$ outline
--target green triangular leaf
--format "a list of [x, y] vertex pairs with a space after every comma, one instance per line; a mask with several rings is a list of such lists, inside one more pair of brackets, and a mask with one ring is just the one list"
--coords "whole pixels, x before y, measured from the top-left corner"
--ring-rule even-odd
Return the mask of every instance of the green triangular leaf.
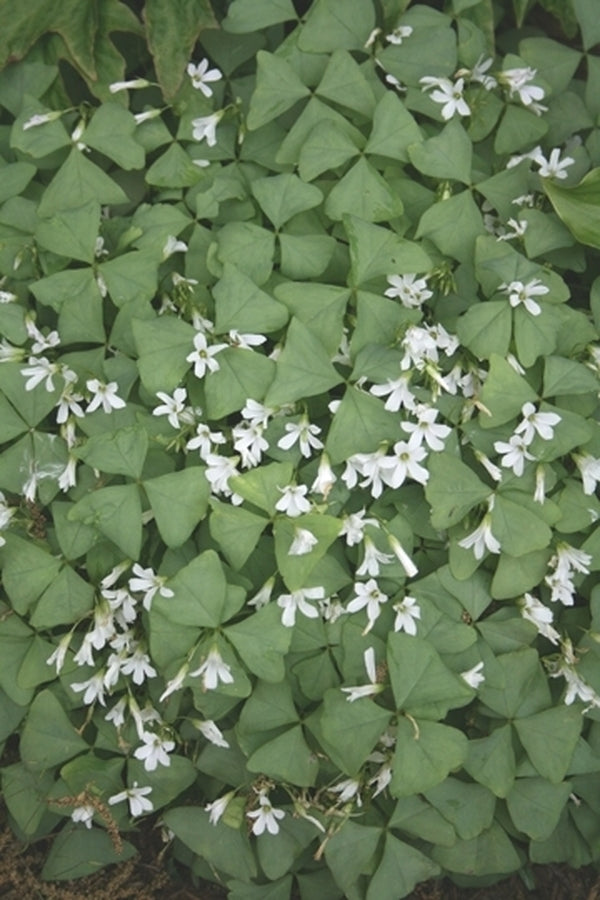
[[261, 208], [277, 230], [290, 219], [297, 214], [317, 206], [323, 201], [323, 194], [317, 187], [305, 183], [297, 176], [290, 173], [281, 174], [253, 180], [251, 184], [251, 189]]
[[554, 784], [561, 782], [569, 770], [570, 763], [582, 729], [583, 720], [579, 709], [562, 705], [515, 721], [514, 726], [521, 742], [535, 768], [541, 776]]
[[49, 769], [87, 750], [89, 745], [78, 734], [59, 701], [50, 690], [44, 690], [38, 694], [32, 702], [20, 741], [20, 751], [23, 762], [32, 770]]
[[143, 148], [133, 136], [138, 126], [134, 117], [128, 110], [115, 103], [104, 103], [95, 110], [92, 119], [85, 129], [82, 139], [85, 144], [99, 151], [125, 170], [138, 169], [144, 167], [145, 157]]
[[75, 504], [69, 514], [71, 520], [79, 520], [89, 525], [93, 525], [108, 538], [115, 543], [127, 557], [137, 560], [140, 554], [142, 539], [142, 511], [138, 488], [136, 484], [129, 484], [101, 488], [85, 496]]
[[44, 193], [38, 209], [38, 214], [42, 217], [50, 216], [59, 210], [79, 207], [94, 200], [103, 205], [124, 204], [128, 199], [122, 188], [96, 165], [90, 161], [78, 149], [74, 147]]
[[493, 353], [490, 358], [490, 367], [488, 376], [482, 389], [480, 399], [482, 404], [489, 413], [481, 412], [479, 416], [479, 423], [482, 428], [493, 428], [503, 424], [518, 416], [524, 403], [536, 401], [537, 397], [535, 393], [524, 378], [518, 374], [506, 360]]
[[257, 54], [257, 74], [256, 87], [252, 96], [247, 120], [248, 128], [254, 131], [269, 122], [291, 107], [300, 99], [310, 94], [309, 89], [305, 86], [289, 63], [281, 57], [261, 50]]
[[285, 346], [277, 361], [275, 378], [265, 397], [265, 405], [276, 406], [325, 392], [338, 384], [343, 380], [329, 360], [327, 352], [320, 342], [299, 319], [293, 317], [288, 328]]
[[381, 275], [400, 274], [429, 271], [433, 266], [431, 259], [419, 245], [400, 237], [390, 230], [349, 215], [344, 218], [344, 226], [350, 243], [351, 270], [350, 279], [353, 286], [361, 285]]
[[450, 771], [457, 769], [466, 759], [468, 744], [467, 739], [462, 732], [454, 728], [434, 722], [422, 721], [411, 723], [405, 718], [401, 718], [397, 727], [396, 747], [390, 793], [395, 797], [403, 797], [429, 790], [442, 782]]
[[408, 152], [411, 162], [421, 173], [440, 179], [458, 180], [468, 185], [471, 181], [472, 143], [463, 127], [457, 120], [453, 118], [442, 130], [439, 134], [421, 143], [409, 145]]
[[283, 327], [289, 318], [286, 308], [255, 285], [249, 277], [229, 263], [225, 263], [222, 277], [213, 288], [213, 295], [215, 299], [215, 332], [219, 334], [235, 329], [242, 333], [251, 332], [260, 334], [273, 332]]
[[196, 526], [205, 517], [210, 493], [209, 484], [204, 475], [204, 468], [195, 466], [163, 475], [143, 482], [144, 488], [148, 496], [160, 535], [168, 547], [179, 547], [190, 537]]
[[316, 91], [317, 95], [363, 114], [370, 119], [375, 105], [375, 97], [371, 88], [358, 65], [350, 54], [343, 50], [335, 50], [331, 55], [326, 69]]
[[421, 131], [415, 120], [402, 102], [393, 91], [387, 91], [378, 102], [374, 113], [372, 130], [365, 149], [365, 153], [392, 158], [404, 162], [409, 162], [408, 147], [417, 143], [422, 140]]
[[361, 157], [333, 188], [326, 200], [325, 209], [328, 216], [335, 221], [341, 220], [345, 214], [355, 214], [365, 222], [375, 222], [393, 219], [401, 215], [403, 211], [403, 205], [400, 198], [377, 171], [365, 158]]

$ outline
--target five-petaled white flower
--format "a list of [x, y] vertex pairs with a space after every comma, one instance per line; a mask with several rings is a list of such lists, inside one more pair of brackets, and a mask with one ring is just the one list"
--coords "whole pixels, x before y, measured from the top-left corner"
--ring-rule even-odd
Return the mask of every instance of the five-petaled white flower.
[[150, 812], [153, 808], [153, 803], [147, 797], [152, 791], [152, 787], [138, 787], [137, 781], [134, 781], [133, 786], [109, 797], [108, 802], [109, 805], [114, 805], [125, 800], [129, 802], [130, 813], [132, 817], [137, 817], [141, 815], [145, 812]]
[[375, 580], [372, 578], [365, 583], [356, 582], [354, 586], [355, 595], [348, 605], [346, 610], [350, 613], [354, 613], [366, 608], [368, 622], [366, 627], [363, 631], [363, 635], [368, 633], [372, 628], [380, 614], [382, 605], [388, 601], [389, 597], [380, 590]]
[[463, 95], [464, 85], [464, 78], [459, 78], [454, 83], [447, 78], [426, 76], [419, 79], [424, 91], [432, 90], [431, 98], [435, 103], [443, 104], [441, 112], [443, 119], [448, 121], [456, 114], [463, 116], [469, 116], [471, 111]]
[[203, 663], [195, 670], [189, 673], [191, 677], [197, 677], [202, 676], [204, 691], [216, 689], [220, 680], [224, 684], [230, 684], [234, 682], [234, 678], [231, 672], [230, 666], [224, 662], [217, 647], [212, 647]]
[[220, 343], [209, 346], [207, 341], [206, 336], [203, 332], [197, 332], [194, 337], [194, 350], [186, 357], [186, 361], [194, 364], [194, 375], [198, 378], [203, 378], [207, 371], [212, 372], [218, 371], [220, 366], [214, 356], [229, 346], [224, 343]]
[[583, 491], [585, 495], [592, 495], [596, 488], [597, 483], [600, 482], [600, 460], [587, 453], [573, 454], [573, 459], [581, 475], [583, 484]]
[[177, 428], [181, 427], [180, 417], [184, 410], [187, 393], [185, 388], [176, 388], [172, 397], [164, 392], [157, 392], [156, 395], [162, 402], [162, 404], [154, 408], [152, 412], [153, 416], [161, 416], [166, 415], [169, 423], [173, 428]]
[[516, 93], [523, 105], [531, 108], [537, 115], [546, 109], [540, 105], [539, 101], [543, 99], [545, 95], [544, 89], [530, 83], [538, 71], [529, 67], [515, 67], [517, 68], [506, 69], [498, 75], [500, 82], [507, 86], [509, 90], [509, 96], [512, 97]]
[[285, 514], [290, 517], [296, 517], [302, 514], [310, 511], [311, 505], [309, 501], [304, 498], [309, 488], [305, 485], [289, 485], [283, 488], [278, 488], [282, 495], [275, 505], [275, 509]]
[[523, 618], [535, 625], [539, 633], [545, 637], [552, 643], [556, 645], [560, 639], [560, 633], [552, 626], [553, 618], [553, 614], [551, 610], [530, 593], [525, 593], [519, 604]]
[[394, 445], [394, 452], [390, 465], [382, 474], [382, 478], [387, 485], [393, 488], [399, 488], [408, 477], [424, 485], [429, 480], [429, 471], [419, 464], [427, 457], [427, 452], [420, 442], [420, 436], [414, 433], [408, 442], [400, 441]]
[[90, 413], [102, 406], [104, 413], [109, 413], [114, 409], [118, 409], [125, 408], [126, 404], [124, 400], [117, 396], [118, 384], [115, 382], [104, 383], [98, 379], [91, 379], [85, 382], [87, 389], [94, 395], [86, 408], [86, 413]]
[[500, 461], [502, 466], [507, 468], [511, 468], [516, 476], [520, 477], [523, 473], [525, 460], [535, 460], [534, 456], [528, 452], [527, 448], [528, 444], [521, 435], [515, 433], [510, 437], [508, 442], [498, 441], [494, 442], [494, 448], [499, 454], [503, 454]]
[[539, 166], [538, 174], [544, 178], [555, 178], [561, 180], [568, 178], [568, 174], [565, 170], [571, 165], [575, 163], [574, 159], [568, 156], [564, 157], [561, 161], [559, 148], [553, 148], [548, 159], [547, 159], [540, 153], [536, 156], [534, 160]]
[[421, 610], [415, 598], [410, 596], [405, 596], [403, 600], [398, 602], [394, 603], [392, 607], [396, 613], [394, 628], [394, 632], [404, 631], [408, 634], [413, 636], [417, 634], [417, 627], [416, 620], [421, 619]]
[[134, 751], [135, 758], [143, 761], [145, 770], [154, 772], [159, 764], [167, 767], [170, 766], [171, 761], [168, 754], [175, 749], [175, 742], [170, 739], [161, 737], [158, 733], [144, 731], [141, 735], [141, 739], [144, 743]]
[[385, 403], [385, 409], [393, 412], [397, 412], [403, 407], [409, 410], [414, 409], [416, 404], [415, 396], [410, 390], [408, 386], [411, 378], [411, 374], [407, 373], [394, 380], [390, 379], [384, 384], [374, 384], [370, 389], [370, 393], [378, 397], [387, 396], [388, 398]]
[[433, 292], [427, 289], [427, 278], [417, 278], [416, 274], [412, 274], [396, 275], [387, 276], [387, 281], [390, 286], [384, 293], [386, 297], [400, 299], [403, 305], [408, 308], [420, 308], [425, 301], [433, 296]]
[[213, 83], [221, 80], [222, 74], [219, 69], [209, 69], [209, 61], [205, 58], [199, 64], [195, 65], [191, 62], [188, 65], [186, 70], [191, 79], [193, 87], [201, 91], [205, 97], [210, 98], [213, 92], [208, 83]]
[[144, 592], [143, 603], [144, 608], [149, 611], [154, 597], [157, 592], [164, 598], [170, 598], [174, 596], [173, 591], [165, 586], [166, 577], [157, 575], [151, 567], [145, 568], [135, 562], [132, 570], [135, 577], [129, 579], [129, 589], [134, 592]]
[[405, 421], [401, 422], [402, 429], [411, 435], [411, 439], [420, 444], [424, 439], [429, 448], [434, 451], [440, 451], [444, 449], [444, 440], [447, 438], [451, 431], [450, 427], [435, 422], [439, 411], [438, 409], [422, 404], [417, 404], [413, 411], [417, 419], [416, 423]]
[[311, 600], [323, 600], [325, 597], [325, 589], [320, 585], [319, 587], [298, 589], [290, 594], [281, 595], [277, 600], [277, 605], [283, 610], [282, 619], [282, 624], [287, 627], [293, 627], [295, 623], [296, 612], [297, 610], [309, 618], [318, 618], [319, 614], [318, 608], [306, 601]]
[[46, 358], [42, 357], [39, 358], [33, 357], [28, 358], [28, 366], [20, 370], [22, 375], [26, 376], [25, 391], [31, 391], [45, 380], [45, 387], [48, 392], [52, 392], [54, 389], [53, 377], [60, 372], [60, 364], [54, 363], [50, 363]]
[[298, 423], [285, 423], [286, 434], [276, 443], [280, 449], [289, 450], [297, 441], [302, 455], [305, 459], [310, 457], [313, 449], [319, 450], [323, 448], [323, 444], [316, 436], [322, 431], [319, 427], [310, 423], [307, 417], [303, 416]]
[[266, 831], [272, 835], [276, 835], [279, 831], [279, 827], [278, 820], [281, 820], [285, 815], [284, 810], [273, 808], [265, 791], [261, 791], [259, 795], [259, 809], [247, 812], [247, 817], [254, 820], [252, 827], [252, 833], [257, 836], [262, 834]]
[[523, 418], [515, 430], [515, 434], [521, 434], [524, 442], [527, 446], [534, 440], [536, 433], [544, 440], [548, 441], [553, 439], [554, 435], [554, 428], [561, 420], [561, 416], [555, 413], [549, 412], [537, 412], [534, 404], [530, 402], [526, 402], [522, 407], [521, 411]]
[[520, 281], [513, 281], [508, 284], [504, 283], [499, 286], [499, 291], [508, 294], [510, 305], [514, 308], [522, 304], [529, 313], [534, 316], [538, 316], [542, 311], [540, 306], [536, 301], [532, 299], [535, 296], [542, 296], [549, 293], [549, 288], [543, 284], [539, 279], [534, 279], [525, 284]]

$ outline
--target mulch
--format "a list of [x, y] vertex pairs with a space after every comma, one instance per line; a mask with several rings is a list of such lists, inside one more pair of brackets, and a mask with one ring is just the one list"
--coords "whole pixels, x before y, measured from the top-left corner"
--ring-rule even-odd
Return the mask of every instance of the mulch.
[[[138, 834], [138, 856], [124, 863], [107, 867], [92, 875], [75, 881], [47, 882], [39, 879], [51, 837], [27, 846], [19, 845], [8, 826], [4, 810], [0, 807], [0, 899], [5, 900], [21, 900], [25, 897], [35, 900], [166, 900], [226, 900], [227, 890], [208, 882], [195, 885], [169, 866], [160, 837], [150, 826]], [[592, 866], [574, 870], [562, 865], [532, 866], [536, 888], [529, 891], [518, 874], [492, 886], [473, 889], [460, 888], [447, 879], [428, 882], [418, 886], [408, 900], [600, 900], [600, 872]]]

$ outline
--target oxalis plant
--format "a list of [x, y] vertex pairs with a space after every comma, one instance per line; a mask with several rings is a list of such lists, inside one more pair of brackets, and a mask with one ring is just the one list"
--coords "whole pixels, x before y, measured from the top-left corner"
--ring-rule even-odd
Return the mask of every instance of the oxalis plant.
[[195, 877], [224, 883], [234, 899], [396, 900], [424, 879], [445, 875], [466, 886], [487, 883], [518, 871], [531, 886], [530, 863], [597, 861], [600, 823], [600, 539], [598, 394], [600, 305], [600, 21], [595, 0], [541, 4], [485, 0], [415, 3], [399, 0], [315, 0], [297, 9], [290, 0], [147, 1], [142, 21], [124, 2], [67, 0], [7, 21], [1, 40], [0, 297], [0, 513], [3, 597], [0, 608], [0, 692], [3, 796], [18, 840], [50, 840], [43, 878], [70, 879], [132, 856], [137, 830], [160, 827], [170, 856]]

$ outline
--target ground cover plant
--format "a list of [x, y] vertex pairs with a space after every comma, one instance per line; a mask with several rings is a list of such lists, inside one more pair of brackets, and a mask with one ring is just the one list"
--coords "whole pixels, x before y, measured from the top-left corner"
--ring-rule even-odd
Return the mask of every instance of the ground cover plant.
[[444, 875], [465, 886], [491, 883], [515, 872], [532, 885], [532, 863], [595, 864], [600, 847], [600, 587], [598, 372], [600, 368], [600, 129], [600, 28], [593, 3], [369, 0], [237, 0], [226, 2], [147, 0], [142, 12], [118, 0], [41, 2], [21, 21], [5, 13], [0, 46], [0, 330], [0, 513], [3, 594], [0, 605], [0, 738], [12, 751], [2, 770], [3, 795], [16, 836], [29, 842], [55, 835], [42, 873], [47, 880], [73, 879], [135, 854], [133, 839], [143, 816], [162, 829], [167, 853], [194, 876], [224, 884], [232, 898], [402, 898], [421, 881]]

